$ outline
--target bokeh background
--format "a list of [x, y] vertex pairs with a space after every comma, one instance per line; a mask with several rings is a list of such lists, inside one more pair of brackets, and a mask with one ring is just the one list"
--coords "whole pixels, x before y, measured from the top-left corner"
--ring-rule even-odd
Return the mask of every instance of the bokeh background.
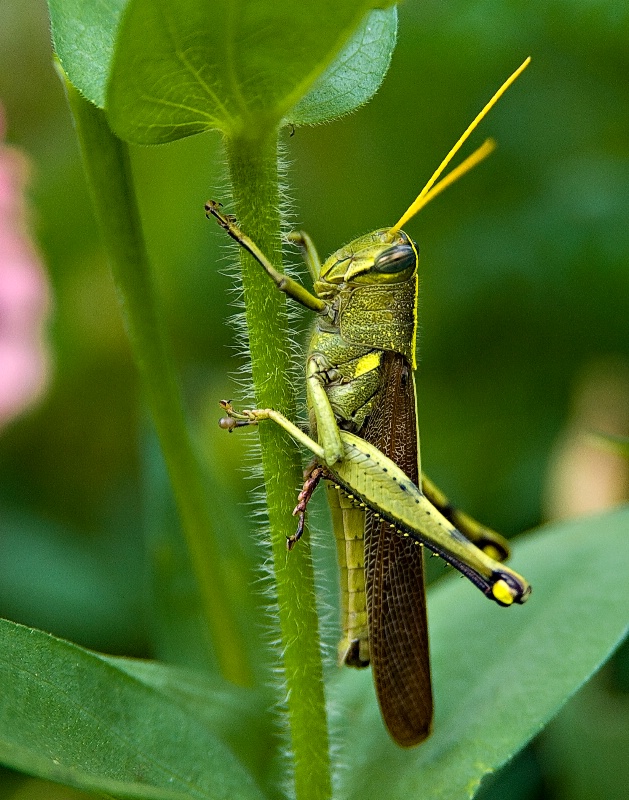
[[[455, 0], [449, 4], [427, 0], [401, 4], [398, 48], [383, 87], [371, 104], [335, 124], [283, 134], [293, 221], [311, 233], [323, 256], [363, 232], [395, 222], [472, 118], [500, 84], [528, 54], [534, 62], [484, 123], [474, 143], [491, 134], [499, 143], [498, 152], [408, 223], [422, 253], [419, 408], [424, 465], [458, 504], [510, 536], [549, 518], [579, 512], [626, 498], [627, 476], [621, 460], [605, 459], [579, 436], [585, 428], [627, 435], [629, 422], [629, 7], [621, 0]], [[204, 659], [195, 645], [195, 598], [176, 543], [176, 521], [90, 205], [62, 88], [54, 72], [44, 0], [0, 0], [0, 99], [5, 111], [8, 141], [32, 160], [28, 195], [31, 230], [48, 272], [53, 306], [47, 331], [51, 358], [49, 385], [38, 404], [0, 429], [0, 614], [105, 651], [196, 663]], [[193, 420], [197, 425], [219, 511], [227, 516], [222, 544], [232, 584], [242, 597], [241, 615], [255, 620], [260, 599], [251, 588], [258, 552], [251, 536], [250, 484], [244, 479], [247, 437], [229, 437], [217, 429], [217, 400], [238, 393], [231, 375], [240, 362], [235, 352], [227, 248], [219, 230], [204, 219], [203, 201], [224, 191], [225, 173], [219, 135], [208, 134], [165, 146], [131, 150], [145, 229], [164, 313]], [[484, 789], [484, 797], [623, 799], [629, 780], [629, 660], [626, 647], [594, 682], [577, 695], [543, 735]], [[0, 771], [0, 798], [72, 798], [80, 794]], [[331, 548], [322, 545], [319, 568], [334, 582]]]

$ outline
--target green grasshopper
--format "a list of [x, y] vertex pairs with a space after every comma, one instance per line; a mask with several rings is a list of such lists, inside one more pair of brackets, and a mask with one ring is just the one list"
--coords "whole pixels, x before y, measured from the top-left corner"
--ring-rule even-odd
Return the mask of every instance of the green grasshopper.
[[340, 662], [356, 667], [371, 666], [382, 717], [393, 739], [404, 748], [417, 744], [430, 734], [433, 710], [424, 583], [423, 547], [442, 557], [502, 607], [527, 601], [531, 588], [523, 577], [499, 563], [510, 554], [505, 539], [451, 506], [445, 496], [422, 474], [417, 430], [415, 387], [418, 269], [418, 246], [401, 228], [421, 207], [494, 149], [490, 140], [438, 183], [438, 177], [481, 119], [528, 64], [528, 58], [485, 106], [396, 225], [367, 234], [342, 247], [322, 264], [308, 235], [300, 232], [289, 237], [301, 246], [314, 283], [314, 294], [276, 269], [230, 215], [224, 215], [215, 201], [206, 203], [206, 215], [215, 217], [225, 231], [257, 260], [279, 289], [317, 315], [311, 336], [306, 363], [307, 403], [311, 435], [271, 408], [238, 412], [227, 401], [221, 403], [227, 414], [220, 425], [229, 430], [271, 419], [314, 454], [294, 513], [300, 518], [296, 533], [287, 543], [290, 550], [302, 534], [307, 503], [321, 478], [325, 479], [339, 556], [344, 634], [339, 646]]

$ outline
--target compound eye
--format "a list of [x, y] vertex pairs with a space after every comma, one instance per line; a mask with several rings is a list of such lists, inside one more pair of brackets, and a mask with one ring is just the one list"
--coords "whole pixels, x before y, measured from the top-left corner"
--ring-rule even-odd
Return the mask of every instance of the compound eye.
[[376, 272], [391, 274], [398, 273], [415, 266], [416, 258], [415, 252], [410, 244], [400, 244], [389, 248], [376, 258], [373, 268]]

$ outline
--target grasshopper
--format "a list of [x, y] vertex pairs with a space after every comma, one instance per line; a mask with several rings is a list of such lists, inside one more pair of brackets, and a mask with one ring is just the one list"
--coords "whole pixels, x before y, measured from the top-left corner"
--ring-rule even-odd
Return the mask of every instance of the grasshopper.
[[228, 430], [272, 419], [314, 454], [294, 513], [299, 517], [297, 532], [286, 542], [290, 550], [302, 534], [307, 503], [320, 480], [325, 479], [340, 563], [343, 629], [338, 658], [347, 666], [364, 667], [370, 664], [382, 716], [392, 738], [403, 748], [417, 744], [430, 734], [433, 710], [429, 657], [423, 558], [424, 547], [446, 560], [501, 606], [526, 602], [531, 588], [524, 578], [500, 563], [510, 553], [505, 539], [451, 506], [441, 491], [422, 473], [417, 429], [415, 385], [418, 272], [418, 246], [401, 228], [421, 207], [494, 149], [490, 139], [437, 184], [440, 175], [468, 135], [528, 64], [529, 58], [498, 91], [464, 133], [411, 206], [393, 227], [381, 229], [360, 237], [336, 251], [322, 265], [311, 239], [303, 232], [289, 236], [301, 248], [313, 279], [314, 293], [276, 269], [248, 236], [239, 229], [233, 216], [221, 213], [219, 202], [209, 201], [205, 208], [234, 240], [255, 258], [280, 291], [316, 314], [306, 361], [306, 375], [309, 434], [272, 409], [238, 411], [225, 401], [221, 403], [227, 414], [220, 424]]

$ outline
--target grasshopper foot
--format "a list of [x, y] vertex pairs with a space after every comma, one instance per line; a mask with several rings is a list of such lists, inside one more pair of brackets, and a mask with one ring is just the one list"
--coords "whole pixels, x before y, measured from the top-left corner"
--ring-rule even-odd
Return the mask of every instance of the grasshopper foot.
[[237, 230], [236, 225], [236, 217], [231, 214], [225, 214], [220, 211], [220, 208], [224, 205], [218, 201], [212, 200], [208, 200], [205, 204], [205, 212], [208, 219], [212, 216], [216, 219], [220, 226], [231, 235]]
[[298, 503], [293, 511], [293, 515], [298, 517], [298, 524], [296, 533], [287, 538], [287, 549], [291, 551], [303, 533], [305, 522], [305, 515], [308, 504], [316, 488], [324, 473], [324, 470], [315, 459], [306, 470], [304, 476], [305, 480], [301, 491], [298, 497]]
[[226, 412], [227, 416], [219, 419], [219, 427], [230, 432], [237, 428], [252, 425], [257, 425], [259, 420], [257, 412], [249, 411], [237, 412], [233, 407], [230, 401], [223, 400], [219, 402], [222, 409]]

